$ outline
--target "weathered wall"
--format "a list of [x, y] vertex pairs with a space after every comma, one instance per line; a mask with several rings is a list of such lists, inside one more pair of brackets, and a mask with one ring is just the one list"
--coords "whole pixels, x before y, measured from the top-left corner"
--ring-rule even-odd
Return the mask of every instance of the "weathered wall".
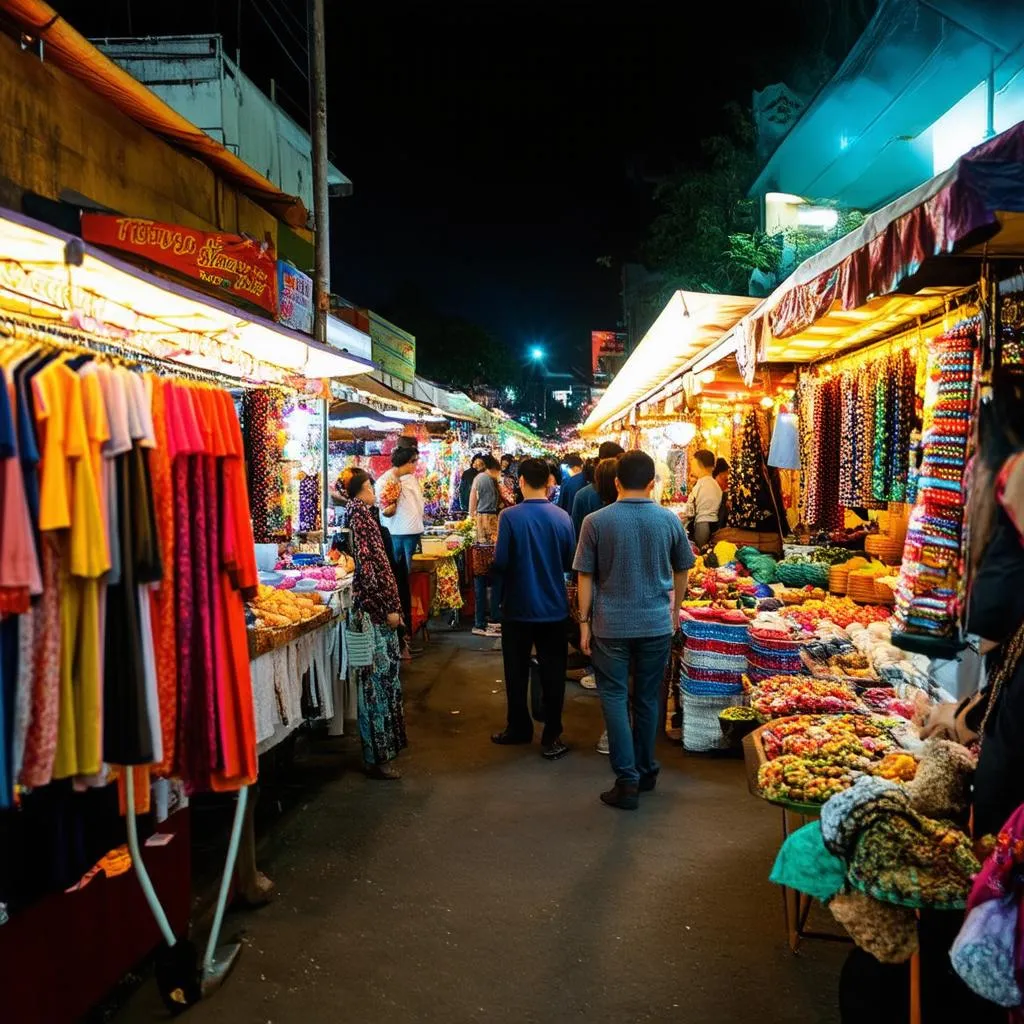
[[201, 228], [248, 234], [261, 240], [268, 233], [277, 247], [277, 219], [234, 189], [218, 180], [214, 172], [198, 160], [179, 151], [122, 114], [58, 69], [23, 51], [10, 39], [0, 36], [0, 204], [20, 209], [22, 191], [33, 191], [55, 200], [74, 192], [121, 213]]

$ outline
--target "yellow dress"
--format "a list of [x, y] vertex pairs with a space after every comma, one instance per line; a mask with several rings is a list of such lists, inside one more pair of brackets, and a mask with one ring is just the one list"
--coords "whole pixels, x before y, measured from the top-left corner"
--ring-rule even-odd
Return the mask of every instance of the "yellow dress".
[[[53, 773], [54, 779], [98, 773], [102, 763], [102, 678], [100, 668], [99, 579], [110, 567], [105, 525], [93, 462], [95, 438], [106, 433], [105, 415], [91, 384], [84, 389], [81, 377], [59, 360], [37, 375], [37, 386], [46, 423], [40, 518], [50, 529], [70, 528], [62, 539], [60, 704], [57, 747]], [[86, 419], [86, 403], [89, 407], [90, 420]], [[87, 403], [83, 401], [83, 390], [88, 394]]]

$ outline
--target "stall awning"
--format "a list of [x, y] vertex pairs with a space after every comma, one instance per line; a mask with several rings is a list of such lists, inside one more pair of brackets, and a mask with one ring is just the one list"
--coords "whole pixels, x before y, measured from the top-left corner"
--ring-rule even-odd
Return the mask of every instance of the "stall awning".
[[1024, 255], [1024, 127], [1022, 123], [969, 152], [949, 169], [867, 218], [861, 227], [805, 261], [768, 297], [736, 326], [737, 359], [746, 379], [752, 380], [756, 361], [811, 360], [868, 341], [942, 311], [949, 295], [978, 278], [978, 260], [949, 257]]
[[435, 406], [415, 399], [386, 385], [367, 373], [349, 377], [335, 385], [333, 389], [339, 397], [345, 397], [378, 410], [386, 415], [394, 413], [401, 419], [426, 419], [439, 417], [439, 411]]
[[272, 321], [246, 313], [219, 300], [155, 276], [63, 232], [12, 211], [0, 210], [0, 308], [23, 316], [83, 328], [130, 352], [174, 361], [242, 379], [283, 382], [292, 375], [309, 379], [347, 376], [371, 369], [373, 364], [341, 352]]
[[307, 228], [308, 214], [300, 198], [289, 195], [205, 132], [178, 113], [148, 88], [98, 50], [49, 5], [41, 0], [4, 0], [0, 5], [28, 35], [41, 39], [45, 48], [45, 58], [104, 98], [125, 115], [179, 147], [189, 151], [292, 227]]
[[490, 412], [460, 392], [450, 391], [433, 382], [416, 375], [414, 382], [414, 394], [418, 399], [430, 403], [443, 411], [447, 417], [477, 424], [486, 423], [492, 418]]
[[634, 405], [675, 376], [699, 353], [723, 335], [758, 304], [758, 299], [749, 297], [677, 291], [609, 386], [581, 429], [583, 435], [595, 434], [604, 425], [628, 411]]

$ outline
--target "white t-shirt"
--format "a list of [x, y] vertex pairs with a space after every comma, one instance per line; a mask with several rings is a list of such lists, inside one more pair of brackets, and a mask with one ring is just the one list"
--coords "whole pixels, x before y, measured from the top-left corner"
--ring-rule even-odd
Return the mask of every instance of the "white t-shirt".
[[[395, 514], [389, 517], [382, 515], [381, 520], [384, 526], [388, 528], [393, 536], [417, 535], [424, 533], [424, 500], [421, 487], [414, 474], [408, 474], [400, 477], [401, 490]], [[376, 489], [378, 500], [389, 481], [395, 477], [393, 468], [383, 475], [377, 482]]]
[[692, 518], [695, 523], [710, 523], [717, 522], [723, 494], [722, 489], [712, 476], [707, 476], [699, 479], [695, 484], [688, 498], [685, 510], [685, 515], [688, 519]]

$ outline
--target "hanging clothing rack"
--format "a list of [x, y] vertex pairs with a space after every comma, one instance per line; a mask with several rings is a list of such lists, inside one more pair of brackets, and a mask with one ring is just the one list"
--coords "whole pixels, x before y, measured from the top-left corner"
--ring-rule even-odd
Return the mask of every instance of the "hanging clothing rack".
[[213, 384], [231, 391], [271, 388], [286, 392], [294, 390], [285, 385], [252, 381], [155, 355], [133, 348], [131, 342], [96, 338], [84, 330], [67, 324], [31, 321], [0, 311], [0, 336], [29, 336], [30, 340], [71, 350], [101, 354], [129, 368], [144, 372], [149, 371], [165, 376], [173, 376], [198, 382]]

